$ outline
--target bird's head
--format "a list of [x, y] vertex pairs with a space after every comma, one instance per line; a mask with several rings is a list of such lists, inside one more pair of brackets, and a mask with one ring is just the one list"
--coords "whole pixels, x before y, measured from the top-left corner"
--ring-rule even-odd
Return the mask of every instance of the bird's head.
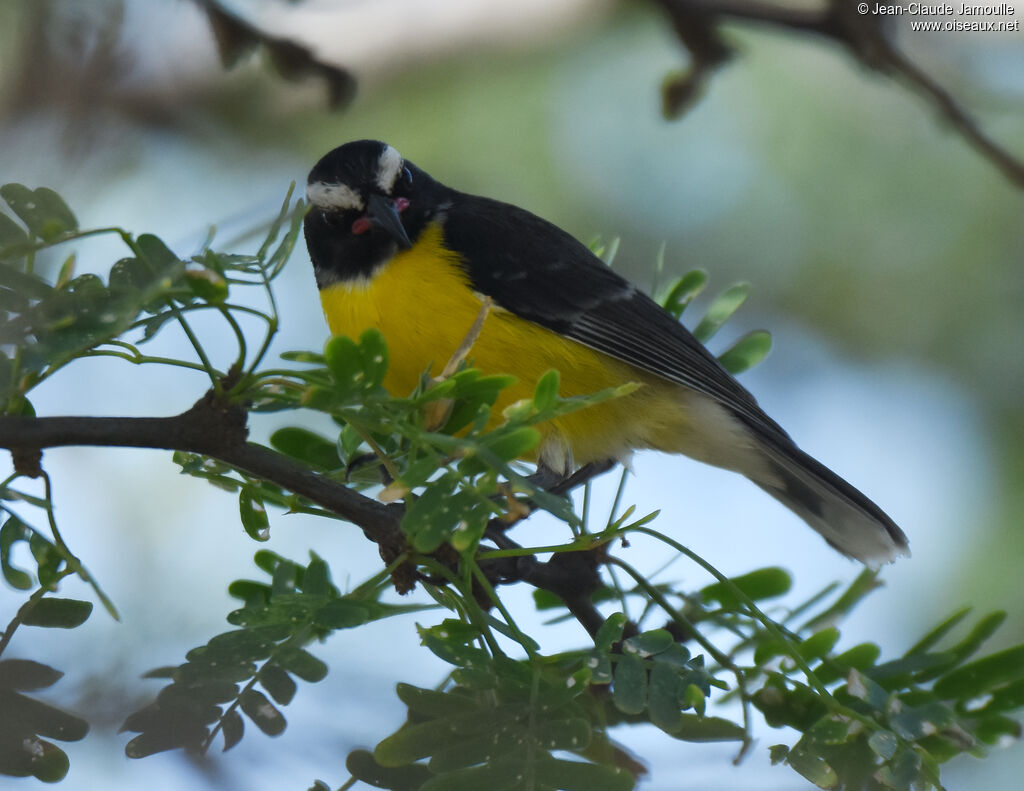
[[306, 196], [310, 206], [304, 222], [307, 245], [320, 287], [335, 282], [370, 276], [374, 270], [402, 250], [409, 249], [431, 213], [428, 201], [419, 199], [430, 190], [431, 179], [405, 160], [395, 148], [381, 141], [361, 140], [344, 144], [325, 155], [314, 167], [308, 177]]

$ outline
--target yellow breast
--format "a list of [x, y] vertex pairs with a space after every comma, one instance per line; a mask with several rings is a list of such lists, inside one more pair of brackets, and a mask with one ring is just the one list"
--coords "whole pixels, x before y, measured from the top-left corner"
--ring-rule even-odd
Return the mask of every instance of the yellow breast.
[[[666, 409], [666, 383], [632, 367], [498, 308], [490, 313], [470, 353], [470, 363], [486, 373], [512, 374], [518, 381], [503, 392], [493, 411], [495, 424], [501, 420], [501, 410], [511, 402], [532, 396], [537, 380], [550, 368], [560, 371], [562, 396], [583, 395], [636, 380], [647, 385], [630, 395], [591, 407], [540, 426], [542, 435], [541, 452], [546, 461], [559, 468], [559, 447], [568, 449], [577, 464], [625, 455], [631, 448], [660, 445], [651, 434], [678, 429], [678, 409]], [[428, 227], [412, 248], [397, 255], [368, 281], [333, 284], [321, 290], [321, 301], [331, 332], [356, 338], [367, 328], [377, 328], [385, 335], [389, 350], [389, 367], [384, 384], [393, 395], [406, 395], [414, 389], [427, 366], [437, 376], [465, 338], [481, 308], [481, 298], [474, 293], [454, 254], [444, 248], [441, 229], [435, 224]]]

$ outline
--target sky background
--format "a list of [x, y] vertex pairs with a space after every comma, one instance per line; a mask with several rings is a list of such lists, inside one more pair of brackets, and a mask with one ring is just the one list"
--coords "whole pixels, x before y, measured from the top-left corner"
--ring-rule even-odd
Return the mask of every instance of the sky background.
[[[358, 98], [344, 111], [328, 110], [322, 83], [282, 81], [258, 56], [223, 71], [206, 22], [194, 4], [180, 1], [0, 2], [0, 181], [56, 188], [87, 227], [112, 225], [160, 235], [182, 258], [194, 253], [214, 224], [221, 245], [265, 221], [323, 153], [352, 138], [382, 138], [446, 184], [523, 205], [584, 239], [622, 237], [616, 267], [642, 285], [652, 284], [658, 248], [666, 245], [664, 279], [698, 267], [710, 271], [711, 295], [742, 279], [753, 284], [749, 301], [710, 346], [718, 352], [749, 329], [768, 328], [775, 338], [771, 356], [741, 380], [800, 444], [881, 504], [909, 535], [914, 556], [884, 570], [885, 585], [844, 624], [844, 643], [875, 640], [891, 655], [903, 651], [931, 624], [963, 604], [1011, 612], [1002, 642], [1023, 639], [1024, 486], [1024, 320], [1024, 196], [950, 130], [917, 95], [856, 65], [844, 52], [823, 42], [736, 26], [728, 31], [742, 55], [716, 75], [705, 95], [680, 122], [661, 118], [659, 84], [686, 60], [653, 6], [573, 0], [503, 4], [405, 0], [234, 3], [256, 25], [306, 43], [324, 59], [351, 68], [360, 80]], [[10, 650], [67, 671], [51, 698], [90, 719], [92, 734], [66, 748], [73, 764], [65, 788], [299, 787], [317, 777], [338, 786], [348, 750], [373, 744], [400, 724], [405, 711], [392, 692], [397, 680], [433, 687], [446, 671], [418, 646], [411, 616], [339, 635], [316, 650], [333, 672], [317, 686], [301, 685], [284, 734], [272, 743], [253, 729], [233, 753], [192, 762], [175, 753], [129, 762], [117, 730], [126, 712], [143, 705], [160, 686], [138, 676], [150, 667], [179, 663], [187, 650], [226, 628], [228, 581], [254, 575], [254, 545], [239, 528], [234, 498], [177, 472], [167, 453], [73, 448], [46, 452], [64, 535], [119, 604], [121, 624], [99, 612], [73, 633], [20, 630]], [[661, 508], [657, 525], [731, 575], [766, 565], [785, 565], [797, 579], [790, 605], [859, 570], [745, 479], [677, 457], [639, 453], [626, 497], [642, 513]], [[1007, 147], [1024, 157], [1024, 34], [923, 34], [897, 26], [893, 35]], [[33, 400], [38, 414], [170, 415], [189, 407], [205, 389], [203, 377], [105, 360], [79, 362], [37, 390]], [[733, 746], [681, 745], [652, 728], [616, 734], [653, 766], [648, 791], [808, 788], [787, 768], [768, 769], [767, 746], [792, 736], [764, 728], [749, 761], [732, 768]], [[340, 588], [356, 584], [380, 565], [376, 551], [353, 527], [272, 513], [270, 550], [301, 560], [312, 547], [329, 561]], [[278, 284], [284, 322], [274, 351], [320, 348], [327, 335], [306, 253], [301, 244]], [[982, 764], [963, 758], [944, 774], [950, 791], [1011, 787], [1024, 765], [1024, 750], [1011, 746]], [[79, 271], [105, 272], [125, 251], [107, 239], [77, 246]], [[664, 548], [636, 541], [625, 559], [650, 572], [667, 563]], [[706, 580], [692, 565], [678, 559], [658, 577], [698, 588]], [[581, 644], [581, 629], [543, 628], [546, 652]], [[283, 423], [275, 417], [254, 417], [253, 436], [261, 441]], [[530, 625], [528, 591], [507, 591], [517, 615]], [[234, 350], [211, 324], [211, 353], [227, 361]], [[182, 354], [181, 339], [167, 332], [149, 350]], [[0, 595], [0, 622], [11, 616], [21, 599], [12, 590]], [[611, 502], [610, 479], [597, 487], [594, 514]], [[538, 518], [526, 528], [529, 537], [557, 527]]]

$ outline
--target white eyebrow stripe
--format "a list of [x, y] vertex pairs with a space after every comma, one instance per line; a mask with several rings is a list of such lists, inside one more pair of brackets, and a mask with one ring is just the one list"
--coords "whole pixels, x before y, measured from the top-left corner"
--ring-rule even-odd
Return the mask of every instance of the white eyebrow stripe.
[[307, 185], [306, 196], [309, 202], [316, 207], [324, 209], [357, 210], [363, 210], [365, 205], [359, 193], [344, 184], [336, 183], [315, 182]]
[[377, 185], [385, 194], [390, 195], [404, 162], [400, 153], [390, 145], [386, 145], [378, 160], [378, 172]]

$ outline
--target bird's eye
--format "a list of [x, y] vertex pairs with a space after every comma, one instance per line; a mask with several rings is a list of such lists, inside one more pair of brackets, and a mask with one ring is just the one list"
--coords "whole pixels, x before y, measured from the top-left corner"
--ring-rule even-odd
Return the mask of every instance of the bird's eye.
[[321, 210], [320, 215], [322, 222], [327, 226], [333, 228], [341, 227], [340, 218], [337, 212], [326, 210]]
[[403, 170], [402, 179], [406, 184], [411, 185], [413, 180], [411, 171], [407, 166]]

